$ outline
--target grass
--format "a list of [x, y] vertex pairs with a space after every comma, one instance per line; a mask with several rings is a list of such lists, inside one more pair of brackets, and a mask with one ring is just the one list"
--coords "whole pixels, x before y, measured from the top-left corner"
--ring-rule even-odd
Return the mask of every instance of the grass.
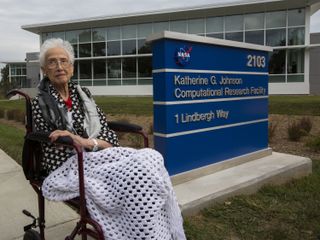
[[255, 194], [248, 196], [238, 196], [230, 199], [226, 202], [204, 210], [199, 214], [195, 216], [185, 218], [185, 229], [189, 240], [248, 239], [271, 239], [275, 240], [294, 239], [300, 240], [315, 239], [320, 233], [320, 159], [313, 161], [313, 173], [307, 177], [293, 181], [281, 186], [267, 186], [262, 188]]
[[269, 113], [276, 114], [299, 115], [320, 115], [320, 96], [291, 96], [285, 95], [287, 96], [270, 96], [269, 99]]

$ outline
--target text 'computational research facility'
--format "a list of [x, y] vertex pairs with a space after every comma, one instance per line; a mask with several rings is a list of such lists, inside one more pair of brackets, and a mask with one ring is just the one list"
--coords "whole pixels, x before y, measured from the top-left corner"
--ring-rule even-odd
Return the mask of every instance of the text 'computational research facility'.
[[[150, 34], [166, 30], [236, 41], [271, 46], [274, 52], [270, 53], [269, 70], [269, 94], [320, 94], [320, 80], [319, 67], [314, 63], [319, 63], [320, 57], [320, 34], [310, 34], [310, 18], [320, 7], [320, 0], [268, 0], [260, 1], [256, 0], [200, 6], [187, 8], [158, 11], [133, 13], [121, 15], [104, 16], [57, 22], [42, 23], [22, 26], [22, 29], [38, 34], [40, 38], [40, 43], [51, 37], [59, 37], [72, 42], [76, 55], [74, 80], [90, 88], [94, 95], [152, 95], [152, 55], [150, 45], [146, 39]], [[32, 88], [36, 86], [41, 76], [34, 71], [35, 63], [34, 54], [31, 53], [32, 59], [26, 59], [26, 77], [20, 79], [21, 86]], [[28, 76], [28, 63], [32, 67]]]

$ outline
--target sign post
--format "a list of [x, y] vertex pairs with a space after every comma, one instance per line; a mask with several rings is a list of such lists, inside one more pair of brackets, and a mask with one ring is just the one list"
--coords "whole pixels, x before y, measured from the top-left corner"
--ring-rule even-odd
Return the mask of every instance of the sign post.
[[147, 40], [152, 41], [153, 57], [154, 134], [155, 148], [163, 154], [166, 166], [171, 176], [247, 154], [263, 150], [268, 148], [268, 52], [272, 48], [256, 45], [165, 31], [151, 36]]

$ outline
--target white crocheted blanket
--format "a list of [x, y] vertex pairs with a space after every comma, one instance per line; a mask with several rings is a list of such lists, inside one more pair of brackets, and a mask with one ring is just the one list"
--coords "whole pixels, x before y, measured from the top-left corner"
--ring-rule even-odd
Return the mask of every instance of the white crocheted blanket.
[[[164, 166], [161, 154], [154, 150], [150, 149], [144, 149], [138, 150], [130, 148], [115, 147], [96, 152], [92, 152], [84, 153], [85, 187], [87, 206], [90, 216], [100, 224], [104, 232], [105, 239], [112, 240], [129, 240], [133, 239], [138, 240], [185, 240], [186, 238], [184, 234], [181, 214], [173, 190], [169, 176]], [[79, 196], [78, 171], [77, 156], [73, 156], [60, 167], [49, 175], [45, 180], [42, 187], [44, 197], [50, 200], [59, 201], [67, 200]]]

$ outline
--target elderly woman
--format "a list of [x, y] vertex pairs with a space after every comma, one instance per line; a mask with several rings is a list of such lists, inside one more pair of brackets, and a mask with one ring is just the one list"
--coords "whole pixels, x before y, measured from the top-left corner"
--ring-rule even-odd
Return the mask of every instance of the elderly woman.
[[[163, 157], [153, 149], [137, 149], [119, 147], [118, 139], [115, 133], [109, 129], [105, 115], [95, 103], [88, 89], [81, 87], [70, 80], [73, 74], [74, 53], [71, 44], [61, 39], [49, 39], [43, 43], [40, 52], [40, 63], [44, 76], [39, 85], [39, 93], [32, 103], [34, 126], [37, 131], [51, 132], [50, 139], [53, 143], [59, 136], [69, 136], [85, 150], [84, 157], [85, 180], [87, 207], [90, 214], [102, 227], [106, 239], [128, 240], [133, 239], [180, 240], [186, 239], [183, 230], [181, 214], [174, 195], [169, 176], [163, 164]], [[42, 144], [43, 154], [42, 170], [49, 174], [42, 186], [43, 195], [50, 200], [61, 201], [70, 199], [78, 196], [78, 184], [77, 161], [73, 151], [67, 147], [58, 147], [53, 144]]]

